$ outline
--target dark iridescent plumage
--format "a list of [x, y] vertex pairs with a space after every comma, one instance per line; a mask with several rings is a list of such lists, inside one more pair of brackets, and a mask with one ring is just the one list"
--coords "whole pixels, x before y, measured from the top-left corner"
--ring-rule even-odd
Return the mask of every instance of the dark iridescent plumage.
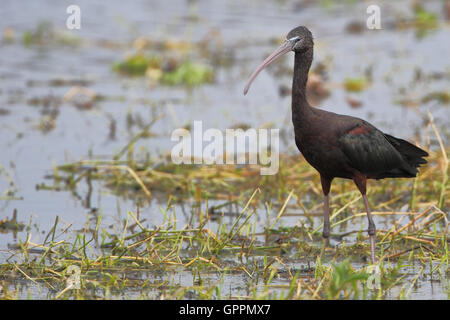
[[302, 108], [311, 108], [311, 112], [305, 112], [302, 118], [294, 122], [296, 142], [299, 149], [310, 164], [318, 170], [320, 174], [330, 179], [335, 177], [353, 179], [356, 171], [369, 179], [378, 179], [398, 177], [415, 177], [421, 164], [425, 164], [427, 153], [421, 149], [404, 140], [396, 138], [382, 132], [369, 123], [361, 119], [337, 114], [316, 109], [303, 105]]

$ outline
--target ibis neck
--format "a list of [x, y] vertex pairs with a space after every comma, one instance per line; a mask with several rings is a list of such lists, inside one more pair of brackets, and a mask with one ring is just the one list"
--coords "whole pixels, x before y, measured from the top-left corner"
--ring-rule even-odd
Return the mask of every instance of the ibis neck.
[[293, 77], [292, 94], [292, 115], [294, 124], [299, 121], [305, 118], [309, 112], [311, 108], [307, 100], [306, 95], [306, 85], [308, 77], [308, 73], [312, 62], [313, 56], [313, 52], [312, 48], [305, 52], [299, 53], [295, 53], [294, 73]]

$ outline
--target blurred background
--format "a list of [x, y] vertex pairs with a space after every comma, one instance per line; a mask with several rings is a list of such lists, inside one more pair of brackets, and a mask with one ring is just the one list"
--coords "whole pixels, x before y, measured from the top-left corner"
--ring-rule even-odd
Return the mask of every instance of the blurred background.
[[[56, 166], [87, 159], [110, 160], [117, 156], [127, 159], [123, 151], [130, 141], [134, 141], [133, 159], [165, 159], [174, 144], [169, 138], [175, 128], [190, 128], [194, 120], [203, 120], [203, 128], [277, 128], [281, 130], [281, 152], [296, 154], [290, 112], [290, 92], [293, 56], [288, 55], [259, 76], [246, 97], [241, 92], [250, 73], [285, 37], [292, 28], [305, 24], [315, 37], [315, 55], [308, 85], [308, 95], [312, 105], [331, 111], [364, 118], [382, 130], [430, 148], [437, 148], [437, 141], [427, 125], [429, 110], [446, 144], [449, 135], [450, 19], [450, 1], [383, 1], [241, 0], [98, 1], [2, 0], [0, 12], [1, 51], [0, 66], [0, 219], [11, 218], [15, 212], [22, 222], [37, 226], [32, 238], [38, 242], [53, 224], [56, 216], [74, 228], [81, 228], [92, 211], [101, 210], [105, 224], [119, 222], [128, 211], [136, 208], [136, 202], [126, 196], [117, 196], [101, 183], [82, 182], [70, 190], [55, 182]], [[73, 3], [81, 8], [81, 30], [68, 30], [66, 8]], [[369, 30], [365, 24], [370, 15], [365, 11], [371, 3], [381, 8], [381, 30]], [[150, 213], [167, 200], [155, 198], [150, 205], [142, 209], [142, 214], [149, 213], [149, 224], [158, 224], [162, 218]], [[7, 256], [7, 245], [16, 241], [17, 233], [0, 234], [0, 246], [3, 256]]]

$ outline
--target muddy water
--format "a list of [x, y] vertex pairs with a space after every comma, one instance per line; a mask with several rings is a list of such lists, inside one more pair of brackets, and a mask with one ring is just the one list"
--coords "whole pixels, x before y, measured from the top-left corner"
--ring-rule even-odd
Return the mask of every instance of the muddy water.
[[[169, 137], [173, 130], [201, 119], [205, 128], [225, 129], [241, 123], [257, 128], [268, 125], [282, 130], [287, 138], [282, 140], [282, 151], [296, 152], [290, 120], [290, 98], [279, 95], [279, 86], [290, 86], [290, 72], [275, 74], [275, 68], [260, 75], [245, 98], [242, 93], [246, 79], [252, 70], [276, 45], [276, 41], [293, 27], [303, 23], [311, 29], [315, 37], [315, 65], [321, 62], [327, 65], [327, 81], [332, 93], [318, 104], [327, 110], [366, 118], [381, 129], [394, 135], [425, 142], [422, 117], [429, 108], [440, 126], [448, 126], [449, 110], [435, 101], [419, 105], [417, 110], [403, 107], [395, 102], [407, 98], [420, 99], [425, 93], [445, 90], [448, 86], [449, 30], [444, 26], [418, 40], [415, 29], [393, 30], [392, 23], [400, 17], [412, 17], [408, 1], [381, 2], [383, 29], [350, 34], [345, 30], [348, 23], [356, 21], [365, 25], [365, 5], [334, 5], [325, 7], [306, 1], [204, 1], [133, 1], [124, 6], [121, 1], [77, 1], [82, 11], [82, 29], [70, 32], [65, 27], [67, 1], [15, 1], [3, 0], [0, 12], [0, 30], [13, 29], [14, 40], [1, 42], [0, 77], [0, 131], [0, 162], [14, 182], [12, 187], [3, 171], [0, 177], [0, 191], [14, 191], [0, 199], [0, 218], [11, 217], [15, 208], [21, 222], [32, 225], [32, 242], [39, 243], [52, 225], [57, 215], [75, 230], [82, 228], [92, 208], [102, 210], [104, 226], [123, 221], [127, 210], [136, 210], [133, 201], [116, 197], [101, 185], [94, 184], [93, 189], [81, 182], [75, 193], [41, 190], [35, 187], [43, 183], [52, 184], [45, 176], [51, 175], [53, 166], [94, 156], [110, 160], [140, 129], [138, 125], [130, 126], [127, 118], [141, 119], [145, 125], [155, 117], [161, 117], [150, 130], [156, 135], [137, 143], [136, 151], [142, 145], [156, 155], [168, 152], [173, 145]], [[191, 90], [181, 87], [150, 87], [144, 78], [123, 78], [112, 71], [111, 65], [132, 50], [129, 43], [141, 36], [156, 41], [174, 40], [197, 43], [212, 34], [211, 44], [220, 46], [232, 63], [226, 66], [215, 66], [215, 82]], [[53, 29], [81, 39], [81, 45], [73, 47], [56, 43], [26, 46], [22, 42], [23, 32], [36, 29], [42, 21], [51, 22]], [[75, 106], [73, 102], [60, 101], [72, 87], [70, 80], [86, 80], [86, 87], [106, 98], [90, 106]], [[349, 94], [341, 87], [344, 79], [362, 77], [369, 72], [372, 79], [371, 85], [361, 93]], [[444, 285], [432, 288], [425, 281], [411, 297], [446, 298]], [[4, 259], [10, 255], [8, 245], [26, 237], [26, 231], [16, 234], [0, 234], [0, 258]], [[155, 214], [166, 200], [158, 199], [140, 212], [147, 217], [148, 225], [159, 225], [163, 218]], [[427, 2], [427, 9], [437, 13], [442, 25], [441, 1]], [[346, 102], [348, 95], [363, 102], [361, 108], [353, 108]], [[291, 55], [278, 64], [289, 70], [293, 65]], [[418, 72], [434, 80], [413, 82]], [[298, 217], [283, 220], [286, 225], [298, 223]], [[179, 226], [186, 223], [178, 207]], [[55, 85], [53, 80], [66, 79], [68, 84]], [[203, 60], [194, 51], [191, 59]], [[378, 224], [388, 224], [383, 218]], [[112, 122], [116, 129], [111, 131]]]

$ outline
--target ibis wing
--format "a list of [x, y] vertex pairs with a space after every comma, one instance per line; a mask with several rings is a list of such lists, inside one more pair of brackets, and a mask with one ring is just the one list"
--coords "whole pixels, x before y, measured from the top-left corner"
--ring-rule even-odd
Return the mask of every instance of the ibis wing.
[[350, 166], [371, 178], [399, 177], [403, 176], [407, 177], [414, 176], [418, 171], [405, 162], [398, 150], [389, 142], [384, 133], [379, 130], [365, 121], [361, 120], [353, 125], [343, 133], [339, 140], [341, 149], [348, 159]]

